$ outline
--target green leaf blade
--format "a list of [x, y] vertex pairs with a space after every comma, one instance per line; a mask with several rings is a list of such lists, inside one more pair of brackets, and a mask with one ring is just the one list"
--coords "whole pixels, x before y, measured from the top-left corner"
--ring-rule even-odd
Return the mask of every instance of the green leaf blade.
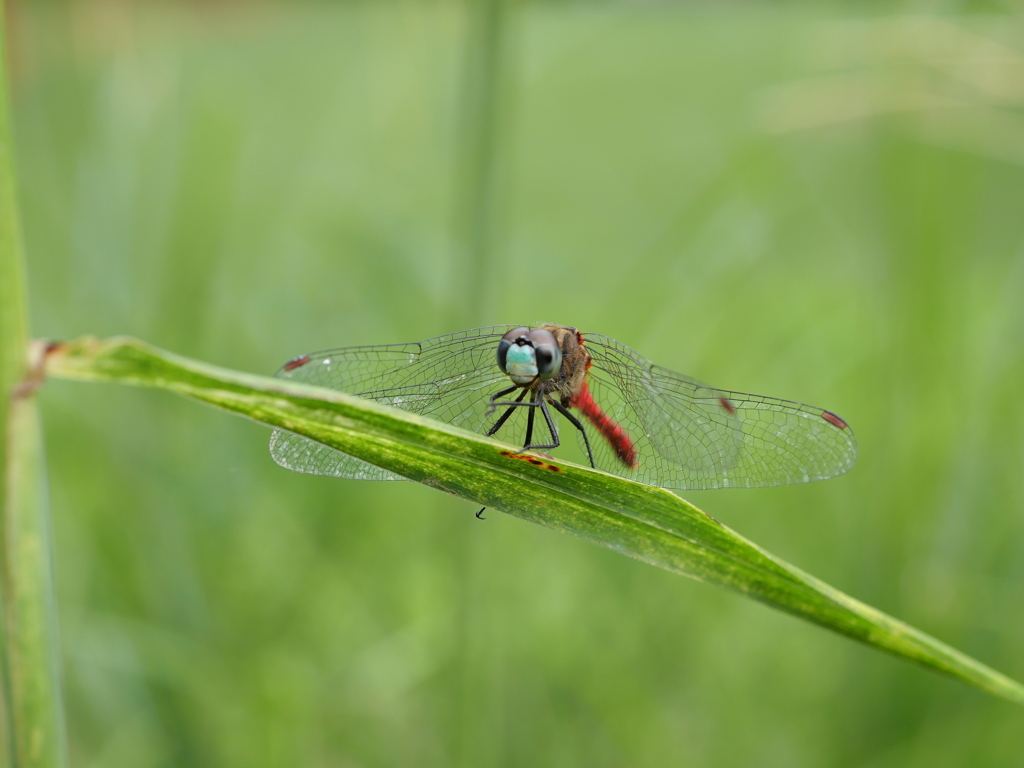
[[534, 457], [532, 462], [511, 446], [431, 420], [342, 393], [271, 378], [238, 373], [182, 358], [127, 338], [99, 341], [88, 338], [58, 346], [48, 357], [46, 368], [51, 375], [64, 378], [118, 382], [166, 389], [274, 427], [301, 434], [380, 467], [454, 495], [591, 542], [663, 569], [731, 590], [897, 656], [954, 677], [1018, 704], [1024, 704], [1024, 686], [920, 631], [849, 596], [777, 558], [668, 491], [554, 459]]

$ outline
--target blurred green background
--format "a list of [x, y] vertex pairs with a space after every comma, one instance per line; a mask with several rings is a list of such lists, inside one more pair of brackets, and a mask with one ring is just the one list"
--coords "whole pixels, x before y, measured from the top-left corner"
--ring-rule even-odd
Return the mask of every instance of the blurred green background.
[[[269, 373], [295, 354], [329, 347], [409, 341], [480, 324], [554, 321], [614, 336], [661, 364], [721, 386], [811, 402], [838, 411], [857, 431], [862, 455], [851, 475], [811, 486], [684, 495], [781, 557], [1018, 678], [1024, 678], [1024, 299], [1024, 18], [996, 4], [923, 16], [853, 10], [853, 4], [502, 3], [492, 25], [478, 5], [454, 3], [138, 3], [107, 1], [10, 5], [13, 94], [35, 335], [132, 334], [174, 351], [238, 369]], [[268, 429], [155, 392], [52, 382], [43, 393], [56, 538], [57, 579], [72, 760], [75, 766], [1021, 766], [1024, 744], [1020, 709], [755, 604], [496, 513], [480, 524], [469, 505], [417, 485], [345, 482], [287, 473], [268, 458]]]

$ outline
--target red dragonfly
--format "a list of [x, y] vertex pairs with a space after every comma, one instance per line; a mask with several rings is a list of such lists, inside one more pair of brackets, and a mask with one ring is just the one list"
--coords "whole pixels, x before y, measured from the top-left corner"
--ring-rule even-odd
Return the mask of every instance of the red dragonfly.
[[[576, 429], [580, 445], [593, 467], [652, 485], [674, 489], [776, 486], [831, 478], [849, 471], [857, 457], [856, 439], [845, 421], [830, 411], [796, 402], [717, 389], [656, 365], [612, 338], [546, 323], [538, 326], [494, 326], [452, 333], [416, 343], [347, 348], [303, 355], [285, 364], [277, 376], [351, 393], [473, 431], [526, 436], [523, 450], [549, 451], [560, 446], [559, 416]], [[278, 464], [294, 471], [352, 479], [394, 480], [402, 477], [294, 433], [275, 429], [270, 441], [270, 452]]]

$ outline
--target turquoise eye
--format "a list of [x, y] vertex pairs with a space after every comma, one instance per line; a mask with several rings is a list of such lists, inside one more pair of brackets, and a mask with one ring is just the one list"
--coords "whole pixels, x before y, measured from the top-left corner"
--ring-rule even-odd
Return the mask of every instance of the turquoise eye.
[[526, 385], [532, 383], [538, 376], [538, 371], [535, 351], [533, 347], [528, 344], [512, 344], [507, 351], [505, 359], [505, 371], [516, 384]]
[[499, 343], [496, 356], [498, 366], [503, 372], [508, 373], [506, 365], [508, 351], [515, 346], [518, 346], [520, 339], [525, 340], [531, 329], [524, 327], [520, 327], [512, 330], [506, 333]]
[[532, 365], [536, 363], [536, 357], [535, 350], [527, 344], [522, 346], [514, 345], [507, 351], [506, 358], [506, 367], [513, 365], [521, 365], [528, 364]]

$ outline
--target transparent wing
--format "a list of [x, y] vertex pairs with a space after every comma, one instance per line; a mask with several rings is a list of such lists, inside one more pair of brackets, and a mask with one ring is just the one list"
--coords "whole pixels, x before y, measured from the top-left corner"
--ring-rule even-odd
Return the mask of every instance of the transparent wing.
[[[631, 470], [620, 461], [614, 449], [586, 421], [596, 465], [603, 470], [653, 485], [678, 489], [773, 486], [824, 479], [844, 473], [854, 464], [857, 449], [853, 432], [840, 418], [823, 409], [783, 400], [716, 389], [658, 366], [612, 338], [585, 333], [585, 345], [593, 360], [587, 379], [596, 404], [631, 437], [640, 466]], [[489, 414], [489, 397], [510, 384], [493, 358], [500, 338], [512, 325], [474, 329], [437, 337], [419, 343], [347, 348], [301, 356], [285, 365], [276, 375], [350, 393], [482, 433], [502, 413]], [[353, 479], [402, 479], [394, 474], [296, 434], [275, 429], [269, 446], [276, 463], [295, 471]], [[524, 439], [529, 408], [516, 408], [498, 435], [513, 444]]]
[[587, 379], [595, 401], [632, 438], [640, 465], [635, 470], [624, 466], [606, 440], [591, 431], [591, 444], [600, 469], [656, 486], [678, 489], [711, 489], [729, 487], [764, 487], [828, 479], [851, 469], [858, 451], [852, 430], [837, 415], [823, 409], [785, 400], [716, 389], [656, 365], [619, 342], [597, 334], [584, 334], [585, 347], [594, 360]]
[[[278, 371], [277, 376], [357, 395], [474, 431], [485, 431], [489, 397], [511, 384], [496, 364], [495, 355], [501, 336], [513, 326], [493, 326], [444, 335], [417, 343], [347, 348], [304, 355], [289, 362]], [[283, 430], [274, 430], [270, 440], [270, 453], [278, 464], [293, 471], [351, 479], [395, 480], [401, 477], [309, 439]], [[513, 429], [518, 429], [520, 419], [509, 419]]]

